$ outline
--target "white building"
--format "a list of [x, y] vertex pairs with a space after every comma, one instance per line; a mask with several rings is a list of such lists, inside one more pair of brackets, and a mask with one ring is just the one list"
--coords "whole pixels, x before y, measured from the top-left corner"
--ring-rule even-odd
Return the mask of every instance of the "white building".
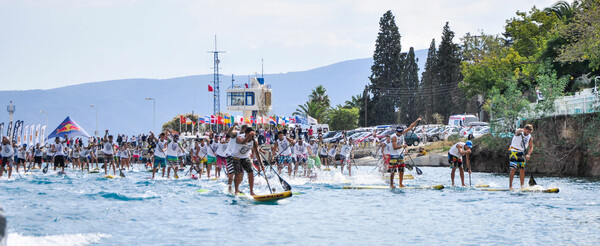
[[272, 110], [271, 98], [272, 92], [270, 85], [266, 85], [263, 78], [251, 78], [249, 83], [241, 85], [234, 85], [226, 91], [227, 95], [227, 111], [242, 111], [244, 118], [268, 115], [268, 112]]

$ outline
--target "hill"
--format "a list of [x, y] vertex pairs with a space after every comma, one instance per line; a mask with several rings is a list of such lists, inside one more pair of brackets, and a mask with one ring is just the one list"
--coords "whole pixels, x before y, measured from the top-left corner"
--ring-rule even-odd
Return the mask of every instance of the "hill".
[[[153, 111], [153, 103], [144, 99], [149, 97], [156, 99], [156, 126], [157, 130], [164, 122], [179, 114], [192, 112], [203, 115], [212, 114], [212, 94], [207, 91], [207, 86], [212, 79], [213, 75], [196, 75], [167, 79], [126, 79], [87, 83], [46, 90], [0, 91], [0, 96], [6, 105], [11, 100], [16, 106], [15, 119], [24, 120], [26, 125], [46, 122], [45, 115], [39, 112], [42, 110], [48, 113], [48, 132], [54, 129], [65, 117], [70, 116], [92, 135], [95, 129], [95, 109], [90, 107], [91, 104], [96, 105], [98, 110], [98, 128], [101, 134], [105, 128], [128, 134], [146, 132], [152, 129]], [[273, 87], [273, 113], [280, 115], [290, 116], [299, 105], [305, 102], [311, 90], [321, 84], [327, 89], [332, 105], [342, 104], [353, 95], [362, 93], [370, 75], [371, 57], [341, 62], [305, 71], [276, 74], [265, 74], [265, 81]], [[231, 75], [221, 75], [221, 107], [224, 112], [226, 108], [226, 100], [225, 90], [231, 86]], [[428, 50], [417, 50], [416, 55], [419, 59], [419, 67], [422, 68]], [[234, 76], [235, 83], [245, 83], [251, 76]], [[8, 123], [8, 115], [5, 110], [0, 116], [0, 122]]]

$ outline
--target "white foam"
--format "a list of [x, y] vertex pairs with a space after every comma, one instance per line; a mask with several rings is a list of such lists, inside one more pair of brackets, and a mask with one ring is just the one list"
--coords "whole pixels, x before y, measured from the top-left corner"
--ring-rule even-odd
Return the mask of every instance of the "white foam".
[[8, 246], [16, 245], [23, 246], [32, 245], [39, 246], [52, 245], [71, 246], [90, 245], [88, 244], [98, 243], [104, 238], [110, 238], [111, 235], [100, 233], [76, 234], [49, 235], [45, 236], [25, 236], [19, 233], [9, 233], [7, 241]]

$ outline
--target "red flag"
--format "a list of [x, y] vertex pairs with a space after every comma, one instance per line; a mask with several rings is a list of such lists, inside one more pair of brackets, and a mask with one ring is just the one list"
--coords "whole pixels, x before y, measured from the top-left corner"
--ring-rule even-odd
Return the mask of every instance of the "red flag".
[[222, 116], [218, 116], [218, 124], [222, 125], [225, 124], [224, 119]]
[[208, 90], [209, 92], [213, 92], [214, 91], [212, 86], [210, 85], [208, 85]]
[[186, 122], [186, 120], [184, 116], [182, 115], [180, 115], [180, 123], [185, 124]]

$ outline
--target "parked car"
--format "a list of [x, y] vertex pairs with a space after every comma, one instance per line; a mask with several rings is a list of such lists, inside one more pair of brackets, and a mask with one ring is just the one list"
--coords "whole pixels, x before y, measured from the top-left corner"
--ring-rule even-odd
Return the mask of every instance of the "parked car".
[[473, 135], [474, 138], [478, 138], [486, 134], [490, 133], [490, 128], [488, 127], [483, 127], [481, 130], [477, 131], [474, 132]]
[[427, 134], [427, 138], [429, 142], [435, 142], [440, 140], [441, 139], [442, 139], [441, 135], [442, 131], [442, 127], [438, 127], [430, 130], [425, 134]]
[[421, 141], [421, 137], [417, 135], [414, 131], [409, 131], [411, 132], [407, 132], [404, 136], [406, 144], [410, 146], [410, 145], [415, 146], [419, 145], [419, 144]]

